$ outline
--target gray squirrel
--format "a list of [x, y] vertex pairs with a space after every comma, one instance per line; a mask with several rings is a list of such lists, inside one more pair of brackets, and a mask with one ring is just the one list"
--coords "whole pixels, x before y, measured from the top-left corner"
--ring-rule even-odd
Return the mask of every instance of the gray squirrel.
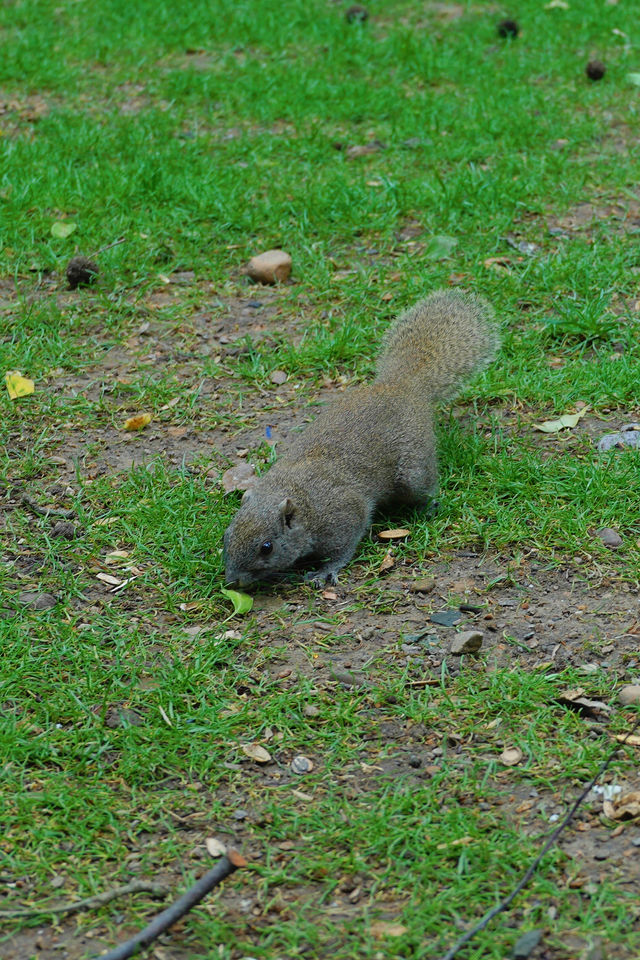
[[270, 581], [304, 565], [317, 565], [304, 577], [317, 585], [337, 582], [337, 575], [353, 556], [377, 508], [396, 502], [416, 506], [428, 503], [437, 491], [437, 465], [434, 414], [435, 401], [452, 396], [471, 375], [489, 363], [500, 345], [491, 305], [482, 298], [447, 290], [437, 290], [403, 313], [387, 332], [373, 382], [349, 390], [328, 405], [244, 496], [239, 510], [224, 534], [225, 582], [245, 587], [257, 581]]

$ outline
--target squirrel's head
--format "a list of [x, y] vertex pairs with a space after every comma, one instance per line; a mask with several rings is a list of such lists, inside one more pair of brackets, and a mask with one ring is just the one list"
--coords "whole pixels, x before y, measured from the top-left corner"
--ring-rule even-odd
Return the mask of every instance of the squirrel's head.
[[291, 569], [308, 550], [308, 534], [300, 523], [299, 512], [290, 497], [282, 498], [282, 494], [271, 497], [248, 490], [244, 495], [240, 509], [226, 531], [224, 537], [225, 580], [227, 584], [238, 584], [241, 588], [262, 580], [269, 580]]

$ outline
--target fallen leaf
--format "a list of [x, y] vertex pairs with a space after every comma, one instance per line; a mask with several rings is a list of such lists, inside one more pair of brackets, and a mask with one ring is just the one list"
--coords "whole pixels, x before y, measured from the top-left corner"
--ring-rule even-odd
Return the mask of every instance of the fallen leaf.
[[252, 608], [253, 604], [253, 598], [246, 594], [236, 591], [224, 588], [221, 588], [221, 593], [228, 598], [232, 602], [234, 615], [242, 615], [249, 612]]
[[94, 521], [94, 526], [106, 526], [114, 524], [118, 521], [118, 517], [114, 516], [110, 516], [108, 517], [99, 518]]
[[603, 801], [603, 811], [604, 815], [611, 819], [633, 819], [640, 816], [640, 792], [634, 791], [629, 793], [617, 796], [613, 799], [608, 799]]
[[334, 590], [326, 589], [322, 593], [322, 597], [327, 600], [335, 601], [339, 598], [337, 594]]
[[246, 756], [259, 763], [267, 763], [271, 762], [271, 755], [265, 748], [258, 744], [251, 743], [242, 745], [242, 750]]
[[5, 380], [10, 399], [14, 400], [34, 393], [34, 381], [28, 378], [23, 377], [19, 371], [8, 371], [5, 375]]
[[103, 582], [113, 586], [119, 586], [122, 584], [122, 580], [120, 579], [105, 573], [99, 573], [95, 576]]
[[444, 850], [451, 847], [471, 845], [474, 841], [474, 838], [470, 836], [464, 836], [449, 842], [444, 842], [437, 845], [436, 849], [440, 850]]
[[586, 716], [595, 717], [602, 713], [609, 713], [611, 708], [602, 701], [592, 700], [584, 696], [585, 692], [583, 688], [578, 687], [561, 691], [556, 698], [557, 702], [564, 706], [567, 706]]
[[382, 573], [394, 567], [395, 561], [389, 550], [381, 562], [378, 568], [378, 572]]
[[217, 839], [215, 838], [206, 838], [205, 843], [207, 851], [211, 856], [217, 858], [226, 855], [227, 849], [226, 845]]
[[511, 258], [506, 256], [499, 256], [497, 257], [490, 257], [484, 260], [484, 266], [491, 269], [508, 271], [511, 262]]
[[242, 462], [230, 468], [223, 473], [221, 477], [221, 482], [226, 493], [232, 492], [236, 490], [247, 490], [256, 483], [255, 468], [253, 464]]
[[52, 224], [50, 232], [52, 236], [60, 239], [64, 239], [71, 235], [75, 231], [77, 226], [76, 223], [69, 221], [57, 221]]
[[390, 540], [403, 539], [411, 535], [411, 530], [400, 528], [398, 529], [393, 529], [381, 531], [378, 534], [378, 538], [382, 540]]
[[640, 746], [640, 736], [636, 735], [617, 734], [614, 737], [615, 740], [624, 744], [635, 746]]
[[369, 928], [371, 934], [378, 939], [386, 937], [396, 937], [403, 936], [407, 931], [407, 927], [401, 924], [382, 921], [374, 921]]
[[161, 407], [159, 411], [165, 411], [177, 405], [180, 401], [181, 397], [174, 397], [174, 398]]
[[147, 413], [135, 415], [127, 419], [124, 424], [124, 429], [128, 431], [138, 431], [144, 428], [151, 422], [152, 418], [151, 414]]
[[590, 408], [586, 406], [575, 414], [566, 414], [555, 420], [545, 421], [538, 424], [533, 424], [534, 429], [547, 433], [555, 433], [561, 431], [562, 429], [575, 427], [580, 419], [587, 413]]
[[506, 748], [499, 757], [499, 761], [505, 765], [510, 766], [515, 766], [522, 761], [524, 754], [517, 746], [512, 748]]
[[423, 256], [429, 259], [438, 260], [448, 258], [458, 244], [457, 238], [441, 235], [433, 235], [427, 243]]

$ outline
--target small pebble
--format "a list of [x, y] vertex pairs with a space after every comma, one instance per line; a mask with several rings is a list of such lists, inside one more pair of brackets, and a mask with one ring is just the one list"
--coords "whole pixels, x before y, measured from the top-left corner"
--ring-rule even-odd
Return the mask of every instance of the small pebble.
[[603, 435], [599, 441], [597, 446], [598, 452], [606, 452], [613, 448], [621, 449], [628, 447], [640, 449], [640, 424], [633, 423], [623, 426], [619, 432], [607, 434]]
[[456, 656], [460, 656], [464, 654], [476, 654], [480, 649], [483, 642], [483, 633], [476, 630], [462, 632], [458, 634], [452, 639], [450, 647], [450, 653]]
[[606, 547], [613, 550], [619, 549], [623, 542], [621, 537], [613, 528], [603, 528], [597, 531], [597, 535]]
[[543, 930], [535, 929], [527, 932], [521, 936], [515, 944], [513, 954], [514, 960], [526, 960], [541, 941], [543, 934]]
[[302, 755], [298, 755], [292, 759], [290, 766], [293, 773], [299, 775], [303, 775], [312, 771], [314, 766], [312, 761], [308, 758]]
[[248, 276], [257, 283], [266, 284], [284, 283], [289, 277], [292, 269], [292, 257], [284, 251], [277, 249], [267, 251], [252, 258], [247, 267]]
[[628, 706], [633, 704], [640, 703], [640, 685], [630, 684], [622, 687], [618, 692], [618, 701], [624, 706]]
[[29, 591], [23, 591], [18, 596], [18, 602], [23, 606], [40, 611], [50, 609], [56, 606], [58, 600], [54, 596], [48, 593], [44, 593]]
[[411, 755], [408, 759], [408, 763], [410, 767], [415, 768], [420, 768], [422, 765], [422, 760], [419, 756]]
[[414, 593], [430, 593], [435, 589], [436, 583], [434, 578], [425, 578], [424, 579], [414, 580], [409, 586], [409, 592]]
[[302, 711], [304, 716], [308, 718], [313, 718], [317, 717], [320, 713], [320, 709], [316, 705], [312, 704], [305, 704]]

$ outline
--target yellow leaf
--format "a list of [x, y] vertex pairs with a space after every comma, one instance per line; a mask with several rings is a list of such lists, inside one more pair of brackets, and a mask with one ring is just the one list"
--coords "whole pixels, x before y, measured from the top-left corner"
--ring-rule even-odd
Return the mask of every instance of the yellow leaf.
[[131, 417], [126, 420], [123, 428], [128, 431], [137, 431], [142, 429], [148, 425], [151, 422], [152, 418], [151, 414], [145, 413], [141, 414], [138, 414]]
[[552, 421], [547, 421], [537, 424], [533, 424], [534, 429], [547, 433], [555, 433], [561, 431], [562, 429], [575, 427], [580, 419], [588, 412], [590, 407], [586, 406], [578, 412], [574, 414], [568, 414], [562, 415], [559, 419]]
[[30, 379], [23, 377], [19, 371], [8, 371], [5, 375], [5, 380], [10, 399], [14, 400], [34, 393], [34, 381]]

